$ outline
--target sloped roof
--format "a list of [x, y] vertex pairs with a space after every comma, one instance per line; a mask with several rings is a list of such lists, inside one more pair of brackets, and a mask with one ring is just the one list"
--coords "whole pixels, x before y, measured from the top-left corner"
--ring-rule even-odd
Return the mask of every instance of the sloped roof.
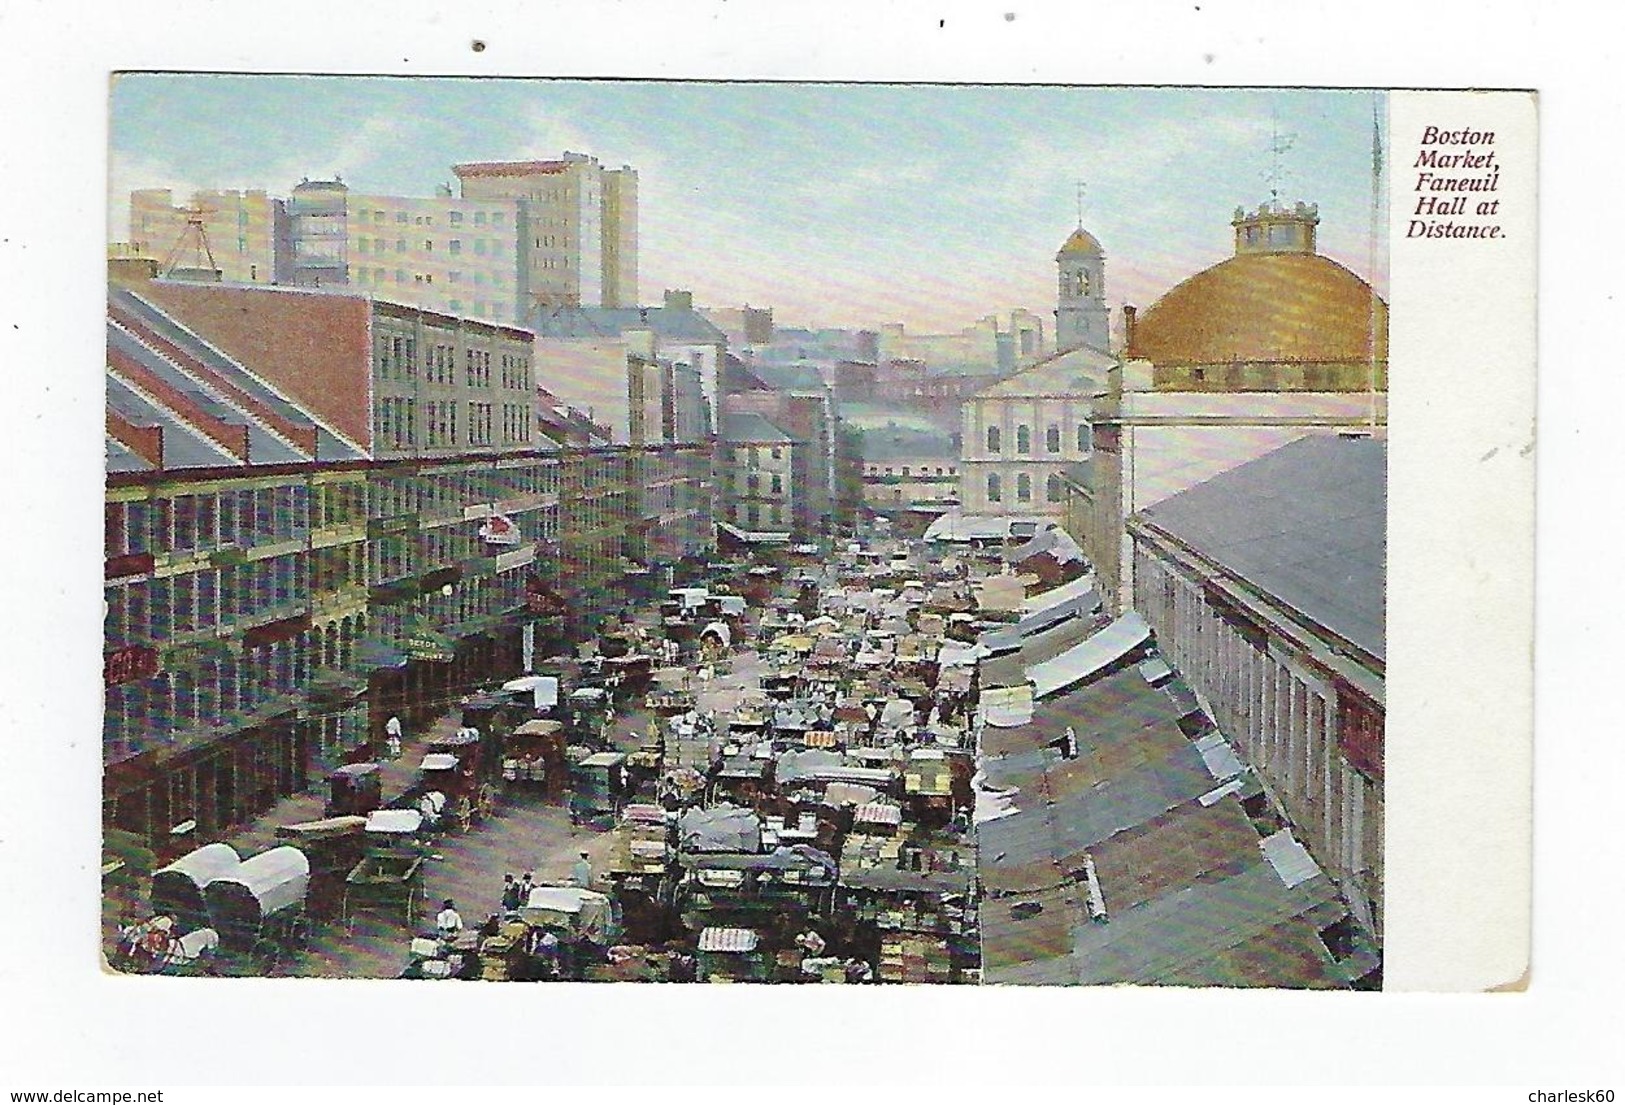
[[663, 340], [689, 344], [723, 345], [727, 342], [724, 333], [694, 309], [659, 307], [637, 308], [562, 307], [533, 310], [527, 314], [524, 324], [542, 337], [582, 340], [616, 337], [633, 330], [650, 330]]
[[793, 439], [776, 425], [758, 413], [729, 411], [723, 414], [723, 440], [735, 443], [792, 443]]
[[1218, 564], [1252, 588], [1275, 599], [1380, 659], [1385, 656], [1386, 441], [1312, 434], [1142, 510], [1137, 516]]
[[1086, 397], [1101, 394], [1106, 390], [1106, 372], [1118, 363], [1110, 354], [1087, 347], [1081, 347], [1054, 355], [977, 392], [977, 397], [1019, 397], [1043, 395], [1050, 396], [1060, 395]]
[[921, 458], [940, 461], [957, 461], [957, 451], [953, 448], [951, 439], [937, 428], [929, 431], [912, 427], [904, 428], [868, 428], [861, 431], [860, 453], [867, 463]]
[[[979, 872], [988, 894], [981, 907], [984, 979], [992, 983], [1193, 985], [1208, 982], [1234, 986], [1331, 987], [1345, 978], [1319, 941], [1317, 929], [1344, 915], [1331, 880], [1312, 866], [1304, 878], [1283, 878], [1235, 794], [1216, 794], [1219, 777], [1177, 725], [1178, 706], [1131, 667], [1078, 691], [1039, 704], [1028, 725], [984, 734], [979, 751], [988, 786], [1015, 789], [1012, 813], [977, 826]], [[1071, 725], [1078, 737], [1078, 757], [1069, 761], [1047, 746]], [[1110, 923], [1092, 921], [1090, 900], [1096, 886]]]
[[1079, 226], [1065, 241], [1058, 252], [1057, 259], [1064, 255], [1081, 254], [1099, 255], [1103, 254], [1103, 249], [1097, 238], [1089, 232]]

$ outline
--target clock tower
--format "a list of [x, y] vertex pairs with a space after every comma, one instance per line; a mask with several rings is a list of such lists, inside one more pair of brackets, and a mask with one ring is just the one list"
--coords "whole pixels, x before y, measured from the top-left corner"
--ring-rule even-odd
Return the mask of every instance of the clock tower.
[[1108, 311], [1105, 299], [1104, 252], [1098, 240], [1080, 225], [1065, 242], [1056, 256], [1059, 282], [1056, 315], [1056, 349], [1062, 351], [1088, 346], [1101, 351], [1109, 350]]

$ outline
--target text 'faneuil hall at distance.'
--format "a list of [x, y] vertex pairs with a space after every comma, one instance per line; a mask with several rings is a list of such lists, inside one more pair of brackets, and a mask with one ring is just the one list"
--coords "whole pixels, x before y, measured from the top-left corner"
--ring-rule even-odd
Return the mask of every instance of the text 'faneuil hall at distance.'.
[[[1496, 132], [1468, 128], [1454, 129], [1431, 125], [1424, 129], [1415, 161], [1416, 179], [1412, 190], [1419, 195], [1406, 231], [1405, 238], [1448, 239], [1503, 239], [1503, 227], [1493, 219], [1500, 215], [1499, 197], [1488, 198], [1488, 194], [1498, 192], [1500, 172], [1494, 148]], [[1447, 171], [1473, 170], [1472, 175], [1447, 175]]]

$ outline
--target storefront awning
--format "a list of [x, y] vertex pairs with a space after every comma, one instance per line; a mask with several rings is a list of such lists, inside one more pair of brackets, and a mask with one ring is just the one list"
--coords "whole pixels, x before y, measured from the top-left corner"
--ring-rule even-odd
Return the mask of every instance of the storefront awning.
[[750, 544], [789, 544], [791, 534], [787, 531], [764, 531], [746, 530], [725, 522], [716, 522], [718, 529], [739, 541]]
[[978, 710], [985, 725], [1001, 728], [1013, 728], [1031, 723], [1034, 711], [1034, 694], [1030, 684], [1016, 687], [1000, 688], [982, 691]]
[[358, 654], [360, 666], [367, 670], [404, 668], [408, 661], [406, 653], [394, 643], [373, 639], [365, 639], [359, 643]]
[[1147, 642], [1150, 635], [1149, 627], [1138, 613], [1130, 612], [1071, 649], [1052, 659], [1032, 666], [1026, 672], [1034, 684], [1036, 697], [1041, 699], [1089, 678], [1132, 652]]

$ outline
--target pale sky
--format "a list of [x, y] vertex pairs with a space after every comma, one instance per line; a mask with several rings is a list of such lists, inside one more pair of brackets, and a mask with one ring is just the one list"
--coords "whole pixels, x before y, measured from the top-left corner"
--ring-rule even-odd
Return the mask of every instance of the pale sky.
[[1366, 91], [1242, 90], [1013, 86], [606, 82], [438, 78], [139, 75], [117, 78], [112, 95], [110, 236], [125, 238], [132, 188], [260, 188], [284, 197], [300, 179], [339, 176], [360, 192], [428, 196], [458, 161], [545, 158], [571, 149], [640, 171], [641, 299], [657, 304], [664, 288], [690, 288], [701, 306], [771, 306], [780, 325], [863, 326], [900, 321], [916, 332], [957, 329], [990, 312], [1025, 307], [1053, 319], [1056, 251], [1077, 222], [1076, 181], [1085, 181], [1083, 220], [1107, 250], [1107, 300], [1147, 307], [1181, 279], [1231, 254], [1231, 212], [1270, 197], [1272, 131], [1287, 137], [1278, 182], [1281, 198], [1319, 203], [1321, 250], [1369, 279], [1374, 256], [1378, 289], [1386, 289], [1386, 216], [1374, 252], [1369, 243], [1373, 105], [1383, 108], [1383, 94]]

